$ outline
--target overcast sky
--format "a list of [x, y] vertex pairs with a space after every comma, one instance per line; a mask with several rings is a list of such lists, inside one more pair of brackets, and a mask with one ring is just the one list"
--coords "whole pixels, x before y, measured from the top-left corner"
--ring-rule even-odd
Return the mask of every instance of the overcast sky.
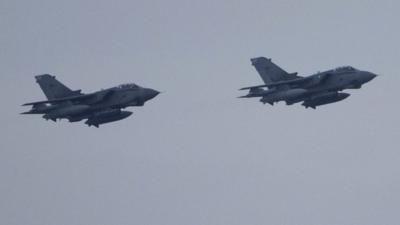
[[[400, 120], [399, 93], [400, 25], [400, 1], [345, 0], [337, 1], [306, 0], [302, 1], [274, 0], [210, 0], [194, 1], [164, 0], [126, 1], [38, 0], [34, 1], [0, 0], [0, 98], [2, 106], [0, 121], [0, 224], [15, 225], [160, 225], [266, 225], [366, 225], [399, 224], [400, 194]], [[34, 75], [50, 73], [71, 88], [90, 92], [128, 82], [133, 82], [165, 92], [142, 107], [133, 109], [134, 115], [126, 120], [89, 129], [84, 123], [52, 122], [43, 120], [40, 116], [18, 115], [29, 108], [20, 107], [22, 103], [46, 99], [34, 80]], [[237, 99], [243, 92], [238, 91], [239, 87], [262, 84], [261, 80], [248, 59], [259, 56], [269, 57], [287, 71], [307, 75], [347, 64], [382, 75], [359, 90], [350, 90], [351, 97], [344, 101], [313, 110], [281, 103], [273, 107], [263, 105], [255, 99]]]

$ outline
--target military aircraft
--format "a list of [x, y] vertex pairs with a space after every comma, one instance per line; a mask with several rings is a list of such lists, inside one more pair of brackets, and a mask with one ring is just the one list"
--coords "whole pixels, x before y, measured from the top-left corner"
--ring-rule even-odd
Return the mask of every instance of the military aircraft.
[[296, 103], [303, 102], [302, 105], [307, 108], [310, 107], [314, 109], [318, 106], [337, 102], [346, 99], [351, 94], [340, 92], [346, 89], [360, 89], [362, 85], [374, 79], [377, 75], [367, 71], [362, 71], [349, 66], [341, 67], [323, 72], [319, 72], [310, 76], [304, 77], [298, 76], [297, 73], [288, 73], [272, 62], [271, 60], [264, 57], [251, 58], [251, 64], [255, 67], [265, 84], [261, 85], [242, 88], [239, 90], [249, 90], [249, 94], [238, 98], [246, 98], [261, 97], [260, 101], [265, 104], [267, 103], [272, 105], [276, 102], [285, 101], [288, 106]]
[[157, 96], [160, 92], [153, 89], [141, 87], [135, 84], [125, 84], [115, 87], [98, 91], [90, 94], [84, 94], [79, 90], [73, 91], [58, 81], [55, 77], [48, 74], [35, 76], [37, 82], [46, 96], [48, 100], [23, 104], [23, 106], [32, 106], [31, 110], [21, 114], [44, 114], [43, 118], [47, 120], [57, 121], [57, 119], [67, 119], [71, 122], [77, 122], [86, 119], [85, 123], [89, 126], [99, 127], [99, 125], [124, 119], [132, 115], [132, 112], [120, 110], [127, 107], [134, 106], [143, 106], [145, 102]]

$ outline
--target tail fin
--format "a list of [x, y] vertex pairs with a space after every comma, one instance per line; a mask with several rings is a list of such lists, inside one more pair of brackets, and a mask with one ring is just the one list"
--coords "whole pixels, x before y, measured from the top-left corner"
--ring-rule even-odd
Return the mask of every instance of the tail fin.
[[297, 73], [288, 73], [272, 62], [271, 59], [268, 59], [264, 57], [259, 57], [257, 58], [252, 58], [251, 60], [252, 64], [256, 69], [263, 80], [265, 84], [269, 85], [268, 84], [281, 81], [290, 80], [298, 78]]
[[35, 76], [37, 82], [46, 96], [48, 100], [53, 100], [58, 98], [71, 97], [69, 96], [81, 95], [80, 90], [76, 91], [73, 91], [64, 85], [55, 78], [55, 76], [52, 76], [48, 74], [45, 74], [41, 75]]

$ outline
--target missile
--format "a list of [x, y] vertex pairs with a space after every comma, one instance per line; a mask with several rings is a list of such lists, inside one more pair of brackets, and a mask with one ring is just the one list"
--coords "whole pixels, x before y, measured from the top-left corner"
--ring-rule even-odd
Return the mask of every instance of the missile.
[[304, 101], [302, 105], [306, 107], [306, 108], [310, 107], [315, 109], [317, 105], [318, 106], [328, 104], [344, 100], [345, 99], [351, 95], [347, 93], [342, 93], [330, 92], [322, 94], [313, 96], [310, 98]]

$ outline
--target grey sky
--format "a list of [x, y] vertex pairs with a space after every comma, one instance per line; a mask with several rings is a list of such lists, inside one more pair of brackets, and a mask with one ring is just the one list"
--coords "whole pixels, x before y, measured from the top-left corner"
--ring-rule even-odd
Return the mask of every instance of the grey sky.
[[[205, 0], [201, 1], [76, 1], [34, 1], [0, 0], [0, 98], [2, 104], [0, 154], [0, 224], [14, 225], [91, 224], [96, 225], [125, 224], [202, 225], [276, 224], [289, 225], [370, 225], [399, 223], [400, 193], [399, 113], [400, 1], [234, 1]], [[96, 129], [77, 124], [46, 122], [38, 116], [22, 116], [17, 114], [25, 109], [19, 104], [45, 98], [32, 76], [49, 72], [70, 87], [88, 92], [126, 82], [134, 82], [166, 92], [141, 108], [134, 108], [134, 117]], [[288, 107], [281, 103], [274, 107], [264, 106], [255, 100], [237, 99], [239, 87], [262, 84], [249, 59], [257, 56], [267, 56], [288, 71], [305, 75], [343, 65], [350, 65], [382, 75], [360, 90], [349, 92], [353, 95], [345, 101], [308, 111], [299, 105]]]

